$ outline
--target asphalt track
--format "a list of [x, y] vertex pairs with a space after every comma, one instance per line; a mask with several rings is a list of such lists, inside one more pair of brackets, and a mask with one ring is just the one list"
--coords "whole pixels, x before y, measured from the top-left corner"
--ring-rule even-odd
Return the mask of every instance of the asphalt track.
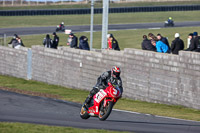
[[132, 112], [128, 112], [116, 110], [113, 110], [109, 118], [105, 121], [99, 121], [98, 118], [93, 117], [86, 120], [81, 119], [79, 115], [81, 105], [80, 104], [64, 101], [53, 99], [34, 96], [30, 96], [16, 93], [12, 92], [4, 91], [0, 90], [0, 121], [7, 122], [17, 122], [30, 123], [50, 125], [61, 126], [66, 126], [80, 128], [90, 128], [110, 130], [125, 131], [140, 133], [200, 133], [200, 122], [182, 120], [178, 119], [168, 118], [150, 115], [136, 113]]
[[[52, 33], [55, 32], [56, 26], [54, 27], [36, 27], [18, 28], [0, 28], [0, 34], [5, 34], [8, 36], [13, 36], [13, 34], [24, 35], [42, 34]], [[165, 28], [164, 26], [164, 22], [162, 23], [146, 23], [128, 24], [117, 24], [109, 25], [108, 27], [109, 31], [125, 30], [134, 29], [156, 29]], [[90, 30], [90, 26], [88, 25], [79, 25], [75, 26], [66, 26], [66, 30], [67, 29], [73, 30], [71, 31], [75, 33], [78, 32], [89, 32]], [[200, 26], [200, 21], [192, 21], [188, 22], [175, 22], [175, 27], [196, 27]], [[102, 30], [102, 26], [100, 25], [94, 25], [94, 31], [100, 31]]]

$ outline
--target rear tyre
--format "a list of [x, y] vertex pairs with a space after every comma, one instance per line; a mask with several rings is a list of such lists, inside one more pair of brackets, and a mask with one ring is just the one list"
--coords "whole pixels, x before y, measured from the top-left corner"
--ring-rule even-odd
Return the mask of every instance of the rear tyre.
[[80, 117], [83, 119], [88, 119], [90, 116], [84, 106], [81, 107]]
[[112, 103], [114, 102], [108, 101], [107, 106], [106, 104], [106, 108], [105, 106], [103, 110], [100, 109], [99, 116], [99, 120], [103, 121], [107, 119], [111, 112], [114, 104]]

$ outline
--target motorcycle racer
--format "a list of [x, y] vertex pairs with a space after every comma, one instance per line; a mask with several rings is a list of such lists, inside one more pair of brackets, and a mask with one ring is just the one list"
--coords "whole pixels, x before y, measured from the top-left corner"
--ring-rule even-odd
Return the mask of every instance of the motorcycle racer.
[[168, 21], [169, 24], [173, 22], [172, 17], [170, 17], [169, 16]]
[[120, 75], [121, 71], [119, 67], [115, 66], [110, 70], [105, 72], [98, 77], [97, 82], [96, 84], [90, 92], [90, 93], [86, 99], [85, 101], [85, 105], [87, 108], [87, 106], [90, 102], [92, 98], [95, 94], [99, 92], [100, 89], [106, 89], [107, 86], [108, 88], [108, 84], [109, 82], [115, 85], [118, 85], [121, 91], [121, 93], [123, 92], [122, 81], [120, 77]]

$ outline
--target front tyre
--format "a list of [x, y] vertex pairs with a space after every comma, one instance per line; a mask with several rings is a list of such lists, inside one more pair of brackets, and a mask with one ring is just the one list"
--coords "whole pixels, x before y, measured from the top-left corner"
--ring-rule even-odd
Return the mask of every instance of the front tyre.
[[90, 116], [84, 106], [81, 107], [80, 117], [83, 119], [88, 119]]
[[103, 121], [107, 119], [111, 112], [114, 104], [113, 103], [112, 101], [108, 101], [108, 102], [104, 108], [102, 109], [100, 109], [99, 116], [99, 120]]

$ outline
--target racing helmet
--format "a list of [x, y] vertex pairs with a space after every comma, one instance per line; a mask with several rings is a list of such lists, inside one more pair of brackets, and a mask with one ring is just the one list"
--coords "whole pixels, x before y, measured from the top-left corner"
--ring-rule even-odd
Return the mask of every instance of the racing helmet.
[[64, 25], [64, 22], [60, 23]]
[[169, 17], [170, 20], [172, 20], [172, 17]]
[[111, 69], [111, 73], [112, 77], [117, 78], [115, 77], [119, 77], [121, 72], [120, 68], [116, 66], [115, 66]]

